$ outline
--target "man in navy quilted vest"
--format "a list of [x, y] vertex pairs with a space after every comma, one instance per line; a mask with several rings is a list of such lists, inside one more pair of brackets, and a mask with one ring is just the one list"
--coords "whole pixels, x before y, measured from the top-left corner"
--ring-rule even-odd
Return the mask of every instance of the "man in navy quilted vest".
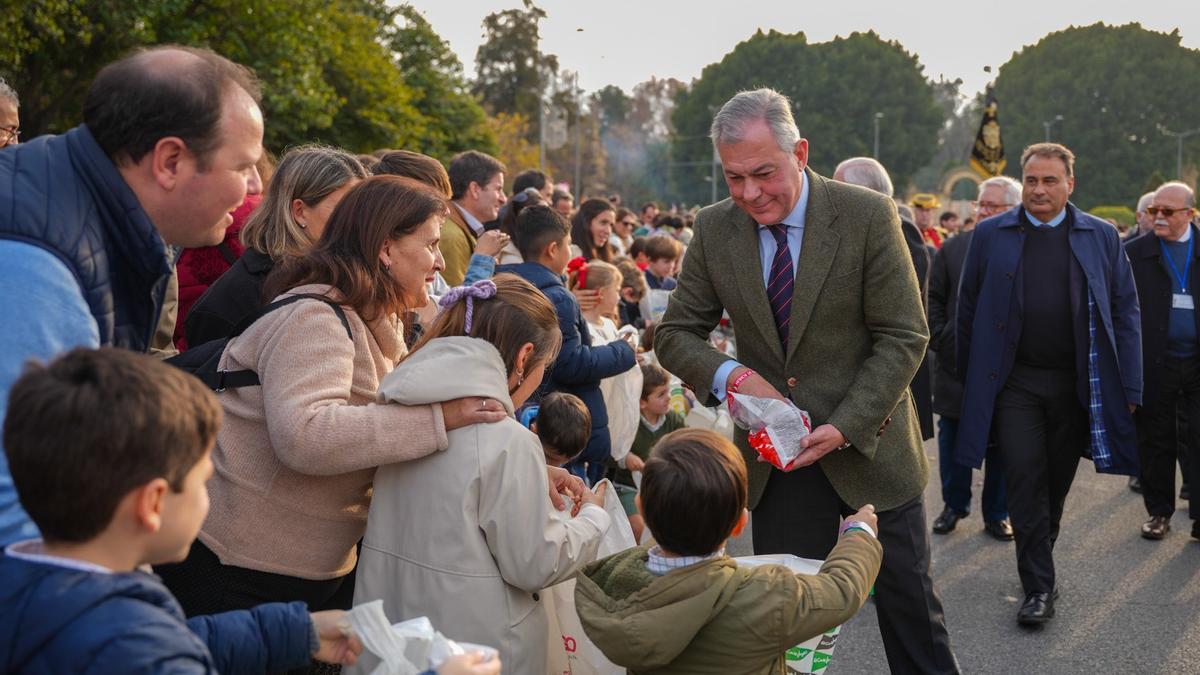
[[[0, 375], [0, 416], [6, 407], [9, 389], [28, 359], [46, 360], [75, 346], [114, 346], [139, 351], [147, 350], [160, 315], [165, 290], [179, 249], [219, 244], [232, 220], [230, 214], [248, 194], [262, 191], [255, 165], [262, 152], [263, 125], [258, 85], [252, 72], [208, 50], [168, 46], [142, 50], [102, 68], [88, 90], [83, 111], [83, 124], [61, 135], [40, 137], [0, 151]], [[18, 502], [5, 457], [0, 452], [0, 546], [38, 534]]]

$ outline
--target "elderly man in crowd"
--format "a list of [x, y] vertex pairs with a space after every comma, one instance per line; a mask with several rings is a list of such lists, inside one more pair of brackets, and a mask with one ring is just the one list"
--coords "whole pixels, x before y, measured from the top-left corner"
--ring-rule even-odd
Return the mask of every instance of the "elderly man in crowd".
[[956, 322], [957, 371], [964, 374], [963, 404], [955, 450], [955, 461], [978, 468], [983, 462], [992, 429], [1005, 470], [1009, 510], [1015, 535], [1018, 572], [1026, 596], [1017, 614], [1019, 625], [1043, 624], [1055, 615], [1056, 573], [1052, 554], [1066, 500], [1081, 454], [1091, 456], [1098, 471], [1135, 476], [1138, 469], [1135, 431], [1131, 412], [1143, 399], [1138, 299], [1129, 265], [1115, 228], [1068, 203], [1075, 184], [1073, 152], [1057, 143], [1037, 143], [1022, 152], [1023, 188], [1021, 206], [978, 224], [972, 236], [960, 283]]
[[[930, 347], [936, 354], [934, 374], [934, 409], [940, 416], [938, 424], [939, 464], [944, 509], [931, 526], [935, 534], [948, 534], [954, 530], [959, 520], [970, 514], [972, 469], [954, 461], [954, 450], [962, 408], [962, 381], [956, 372], [955, 339], [955, 314], [960, 276], [973, 233], [973, 227], [948, 240], [934, 256], [929, 287], [928, 304], [931, 337]], [[1002, 460], [994, 444], [988, 444], [981, 504], [985, 532], [1000, 541], [1011, 541], [1014, 535], [1008, 517]], [[1021, 184], [1009, 177], [999, 176], [985, 180], [979, 185], [976, 206], [978, 219], [984, 220], [1003, 213], [1021, 203]]]
[[1153, 231], [1155, 218], [1149, 215], [1146, 210], [1155, 196], [1155, 191], [1151, 191], [1142, 195], [1139, 199], [1136, 206], [1136, 227], [1130, 229], [1125, 238], [1128, 241]]
[[[83, 124], [60, 136], [45, 136], [0, 152], [0, 185], [21, 184], [20, 192], [0, 192], [0, 313], [7, 325], [0, 335], [0, 410], [5, 409], [8, 390], [29, 358], [46, 360], [75, 346], [114, 346], [146, 352], [158, 323], [177, 248], [218, 245], [245, 195], [262, 191], [256, 164], [262, 152], [263, 125], [257, 81], [249, 71], [208, 50], [169, 46], [144, 50], [104, 67], [90, 85], [83, 109]], [[0, 453], [0, 545], [37, 535], [35, 527], [21, 508], [5, 462]]]
[[[1142, 493], [1149, 519], [1141, 527], [1141, 536], [1154, 540], [1163, 539], [1170, 530], [1170, 519], [1175, 510], [1175, 464], [1178, 452], [1190, 454], [1190, 461], [1183, 462], [1186, 473], [1200, 465], [1195, 456], [1200, 447], [1200, 326], [1193, 300], [1200, 294], [1196, 260], [1200, 257], [1196, 226], [1190, 222], [1195, 209], [1195, 192], [1183, 182], [1169, 182], [1152, 194], [1151, 204], [1145, 209], [1154, 229], [1149, 233], [1126, 242], [1125, 248], [1131, 264], [1141, 306], [1142, 352], [1145, 386], [1143, 406], [1136, 414]], [[1200, 539], [1200, 505], [1193, 502], [1189, 512], [1193, 520], [1192, 536]], [[1188, 433], [1184, 443], [1176, 442], [1181, 426]], [[1177, 407], [1183, 415], [1185, 425], [1177, 425]], [[1191, 475], [1184, 480], [1192, 485], [1200, 485]]]
[[[707, 405], [716, 405], [730, 393], [789, 400], [811, 414], [815, 429], [800, 442], [799, 456], [782, 471], [758, 460], [743, 430], [735, 438], [749, 465], [754, 547], [758, 554], [787, 553], [823, 559], [837, 541], [840, 518], [871, 502], [879, 510], [879, 538], [885, 551], [875, 599], [883, 645], [894, 673], [958, 673], [938, 596], [929, 575], [929, 544], [921, 495], [929, 474], [915, 413], [907, 388], [921, 360], [928, 338], [917, 281], [893, 202], [876, 192], [823, 178], [808, 168], [808, 141], [800, 136], [787, 97], [767, 88], [736, 94], [716, 115], [710, 132], [732, 197], [697, 213], [694, 237], [666, 313], [656, 333], [656, 351], [664, 367], [688, 382]], [[708, 336], [727, 310], [739, 334], [737, 361], [709, 345]]]

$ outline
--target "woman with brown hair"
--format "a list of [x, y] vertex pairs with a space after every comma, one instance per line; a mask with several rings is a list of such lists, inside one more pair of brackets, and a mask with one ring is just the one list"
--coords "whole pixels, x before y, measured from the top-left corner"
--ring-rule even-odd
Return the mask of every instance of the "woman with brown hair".
[[420, 458], [446, 449], [448, 430], [504, 418], [507, 410], [496, 400], [471, 396], [413, 405], [381, 404], [375, 398], [380, 381], [407, 354], [400, 319], [407, 308], [426, 303], [426, 285], [443, 265], [437, 244], [441, 222], [447, 211], [446, 198], [414, 180], [379, 175], [363, 181], [345, 195], [326, 223], [322, 237], [305, 255], [283, 259], [266, 281], [265, 296], [278, 299], [294, 295], [314, 295], [337, 303], [345, 320], [322, 298], [305, 298], [266, 314], [228, 344], [220, 362], [223, 369], [256, 371], [262, 386], [231, 389], [220, 394], [225, 417], [213, 455], [215, 472], [208, 485], [212, 509], [186, 561], [159, 571], [189, 616], [250, 607], [265, 601], [304, 601], [313, 610], [351, 607], [357, 543], [363, 535], [376, 466]]
[[608, 200], [596, 199], [585, 200], [573, 217], [571, 233], [572, 246], [578, 248], [577, 255], [589, 260], [596, 259], [610, 263], [617, 257], [615, 249], [610, 241], [615, 221], [615, 208]]

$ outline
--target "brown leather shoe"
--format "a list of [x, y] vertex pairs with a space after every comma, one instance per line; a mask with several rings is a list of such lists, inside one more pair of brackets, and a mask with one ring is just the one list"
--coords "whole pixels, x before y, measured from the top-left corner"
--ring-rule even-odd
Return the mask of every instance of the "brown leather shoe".
[[1167, 516], [1153, 516], [1141, 526], [1141, 534], [1143, 538], [1154, 540], [1162, 540], [1170, 530], [1170, 518]]

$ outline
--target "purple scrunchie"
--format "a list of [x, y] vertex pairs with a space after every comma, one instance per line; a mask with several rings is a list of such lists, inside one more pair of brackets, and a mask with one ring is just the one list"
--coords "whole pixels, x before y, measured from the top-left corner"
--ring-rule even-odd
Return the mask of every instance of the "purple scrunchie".
[[495, 296], [497, 292], [497, 287], [491, 279], [483, 279], [469, 286], [459, 286], [451, 289], [440, 299], [439, 304], [443, 309], [448, 309], [464, 298], [466, 299], [466, 307], [464, 332], [470, 335], [473, 317], [473, 300], [477, 298], [483, 300], [489, 299]]

